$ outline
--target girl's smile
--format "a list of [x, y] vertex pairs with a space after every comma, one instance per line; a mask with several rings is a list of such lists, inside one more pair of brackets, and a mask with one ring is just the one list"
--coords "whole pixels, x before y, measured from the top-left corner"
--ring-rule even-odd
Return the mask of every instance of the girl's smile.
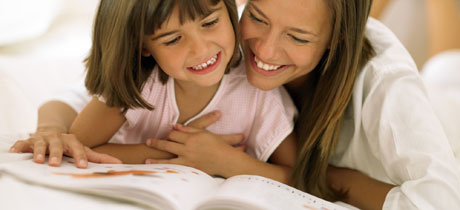
[[189, 71], [195, 74], [206, 74], [214, 71], [219, 66], [221, 59], [221, 52], [218, 53], [205, 61], [193, 66], [187, 68]]

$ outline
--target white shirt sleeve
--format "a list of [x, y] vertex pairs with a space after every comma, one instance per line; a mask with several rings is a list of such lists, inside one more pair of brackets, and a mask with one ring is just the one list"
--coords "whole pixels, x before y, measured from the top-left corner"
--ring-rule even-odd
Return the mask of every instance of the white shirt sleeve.
[[367, 138], [369, 147], [376, 159], [380, 161], [384, 172], [391, 183], [397, 185], [388, 194], [383, 209], [460, 209], [460, 175], [452, 150], [441, 125], [429, 101], [421, 78], [415, 73], [402, 71], [378, 81], [374, 81], [377, 85], [371, 90], [364, 102], [362, 109], [362, 118], [363, 131]]
[[411, 57], [394, 35], [384, 26], [376, 20], [370, 19], [368, 23], [367, 34], [377, 54], [363, 69], [356, 80], [352, 99], [345, 115], [344, 123], [336, 152], [331, 163], [340, 167], [346, 167], [355, 169], [375, 179], [395, 186], [387, 195], [383, 206], [384, 210], [441, 209], [460, 209], [460, 164], [456, 162], [455, 157], [444, 130], [428, 96], [426, 87]]

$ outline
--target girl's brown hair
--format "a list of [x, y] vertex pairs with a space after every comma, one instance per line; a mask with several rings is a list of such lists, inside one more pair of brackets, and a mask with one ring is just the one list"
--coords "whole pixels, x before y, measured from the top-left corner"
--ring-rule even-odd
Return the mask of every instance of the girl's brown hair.
[[330, 49], [326, 51], [319, 65], [309, 74], [313, 77], [314, 87], [310, 93], [305, 83], [305, 94], [298, 100], [299, 116], [296, 125], [296, 132], [299, 143], [299, 155], [293, 170], [292, 177], [293, 185], [302, 190], [329, 200], [337, 200], [346, 192], [332, 192], [326, 182], [326, 172], [330, 158], [335, 151], [345, 110], [349, 104], [353, 90], [355, 79], [361, 68], [376, 54], [369, 41], [364, 34], [370, 8], [372, 0], [327, 0], [332, 13], [332, 34], [330, 44]]
[[[237, 8], [234, 0], [101, 0], [96, 16], [94, 26], [92, 47], [89, 55], [85, 60], [87, 71], [85, 84], [90, 94], [102, 96], [108, 106], [120, 108], [124, 111], [130, 108], [139, 107], [153, 109], [150, 104], [143, 99], [140, 93], [146, 81], [156, 66], [156, 62], [153, 57], [142, 57], [143, 36], [153, 34], [170, 16], [175, 6], [179, 6], [180, 21], [194, 20], [209, 15], [212, 7], [223, 1], [226, 7], [232, 23], [236, 42], [235, 41], [234, 53], [226, 69], [238, 65], [241, 59], [238, 36], [239, 32]], [[160, 70], [160, 78], [163, 84], [167, 81], [168, 76]]]

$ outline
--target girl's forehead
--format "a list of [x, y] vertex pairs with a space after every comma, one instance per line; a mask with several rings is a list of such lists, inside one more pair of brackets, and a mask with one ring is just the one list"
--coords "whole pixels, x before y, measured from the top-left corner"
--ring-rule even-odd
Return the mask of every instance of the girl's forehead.
[[[182, 25], [187, 22], [200, 20], [205, 17], [215, 12], [217, 12], [226, 8], [224, 3], [221, 1], [205, 0], [201, 0], [201, 4], [195, 3], [197, 4], [177, 3], [170, 10], [169, 14], [164, 17], [159, 29], [166, 28], [169, 26], [174, 25], [172, 26]], [[216, 1], [218, 3], [212, 3]]]

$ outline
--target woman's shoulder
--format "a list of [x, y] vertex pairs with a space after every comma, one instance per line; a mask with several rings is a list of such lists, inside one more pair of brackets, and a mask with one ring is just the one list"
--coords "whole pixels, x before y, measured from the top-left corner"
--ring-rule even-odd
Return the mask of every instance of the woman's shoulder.
[[375, 56], [369, 60], [367, 64], [362, 69], [359, 76], [357, 77], [365, 80], [372, 85], [377, 82], [385, 79], [398, 77], [396, 75], [413, 75], [418, 74], [418, 69], [413, 59], [407, 50], [392, 31], [379, 21], [372, 18], [369, 18], [366, 28], [366, 35], [375, 51]]

